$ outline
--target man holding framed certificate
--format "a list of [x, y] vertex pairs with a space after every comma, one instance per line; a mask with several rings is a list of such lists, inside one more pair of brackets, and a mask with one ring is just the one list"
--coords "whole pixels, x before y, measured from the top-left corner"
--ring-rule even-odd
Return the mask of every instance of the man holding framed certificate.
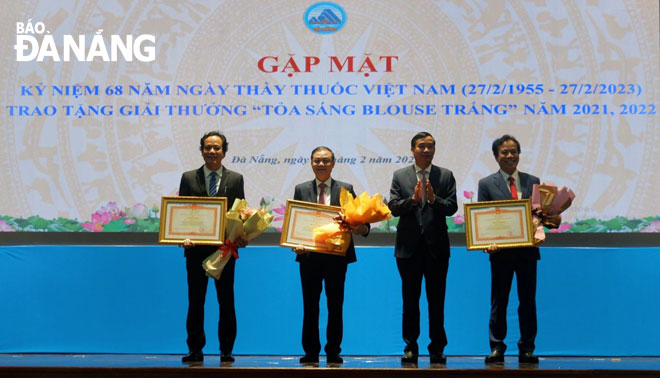
[[[200, 150], [205, 163], [202, 167], [183, 173], [179, 189], [179, 196], [216, 197], [227, 197], [227, 207], [232, 207], [235, 199], [245, 199], [243, 176], [222, 166], [222, 161], [228, 149], [226, 137], [218, 131], [210, 131], [200, 138]], [[204, 305], [208, 283], [208, 278], [201, 264], [204, 260], [218, 249], [217, 245], [197, 245], [188, 238], [183, 243], [186, 264], [188, 291], [188, 309], [186, 325], [189, 353], [181, 359], [183, 363], [203, 362], [202, 350], [205, 344], [204, 321]], [[234, 282], [235, 258], [232, 256], [224, 268], [219, 280], [214, 280], [219, 306], [219, 316], [218, 335], [222, 362], [233, 362], [232, 350], [236, 336], [236, 321], [233, 286]], [[242, 247], [246, 245], [246, 241], [238, 240], [237, 244]]]
[[[537, 266], [537, 260], [541, 258], [538, 247], [501, 248], [496, 244], [492, 244], [484, 251], [490, 254], [491, 272], [491, 309], [489, 325], [489, 333], [491, 353], [485, 359], [486, 363], [503, 363], [506, 347], [505, 340], [507, 329], [506, 317], [508, 301], [514, 273], [517, 279], [519, 306], [520, 339], [518, 343], [519, 355], [519, 363], [538, 363], [538, 357], [533, 354], [537, 329], [536, 305], [535, 301]], [[478, 201], [494, 201], [524, 199], [530, 198], [534, 184], [540, 184], [539, 178], [517, 170], [521, 145], [513, 136], [504, 135], [493, 142], [492, 151], [500, 169], [496, 172], [480, 180], [478, 186]]]
[[[340, 355], [343, 332], [343, 315], [344, 285], [347, 268], [347, 264], [357, 261], [352, 239], [344, 255], [310, 252], [301, 245], [293, 249], [297, 254], [296, 260], [299, 264], [304, 307], [302, 337], [302, 343], [305, 354], [299, 361], [303, 364], [313, 364], [318, 363], [321, 348], [319, 334], [319, 303], [324, 281], [328, 307], [327, 342], [325, 349], [328, 364], [342, 364], [343, 360]], [[335, 164], [335, 157], [333, 152], [329, 147], [319, 146], [311, 152], [311, 165], [316, 179], [295, 186], [294, 200], [336, 206], [340, 205], [340, 195], [341, 187], [346, 188], [355, 198], [355, 193], [351, 184], [338, 181], [331, 178], [331, 173]], [[370, 228], [369, 224], [358, 224], [350, 227], [351, 233], [364, 236], [368, 235]]]

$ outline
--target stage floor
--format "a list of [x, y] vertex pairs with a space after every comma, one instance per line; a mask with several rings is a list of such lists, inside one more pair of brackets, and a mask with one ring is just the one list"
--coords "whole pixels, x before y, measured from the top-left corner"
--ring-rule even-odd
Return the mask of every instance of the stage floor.
[[[270, 368], [309, 369], [330, 367], [336, 369], [384, 369], [391, 370], [416, 368], [417, 369], [459, 369], [463, 370], [506, 369], [575, 370], [657, 370], [660, 377], [660, 357], [545, 357], [541, 356], [539, 365], [519, 364], [516, 356], [507, 356], [504, 364], [494, 365], [485, 365], [483, 356], [448, 356], [446, 365], [431, 365], [427, 356], [420, 356], [418, 365], [401, 365], [400, 356], [343, 356], [344, 364], [327, 367], [324, 356], [321, 356], [319, 366], [304, 366], [299, 363], [300, 356], [236, 356], [235, 363], [221, 364], [218, 355], [205, 355], [205, 362], [190, 367], [201, 368]], [[0, 367], [136, 367], [180, 368], [189, 366], [181, 362], [181, 355], [104, 354], [0, 354]]]

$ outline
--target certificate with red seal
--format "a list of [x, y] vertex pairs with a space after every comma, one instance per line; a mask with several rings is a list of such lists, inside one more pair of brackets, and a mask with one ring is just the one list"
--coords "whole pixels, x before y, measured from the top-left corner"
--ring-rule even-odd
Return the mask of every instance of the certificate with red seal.
[[350, 232], [346, 231], [342, 232], [336, 243], [328, 243], [321, 240], [316, 236], [314, 231], [326, 226], [334, 224], [335, 220], [340, 214], [341, 208], [337, 206], [332, 206], [303, 201], [291, 200], [287, 200], [280, 243], [280, 246], [285, 247], [294, 248], [302, 246], [308, 251], [330, 254], [340, 255], [344, 255], [350, 242]]
[[490, 244], [496, 244], [501, 248], [510, 248], [534, 246], [534, 234], [535, 228], [532, 221], [531, 204], [530, 199], [519, 199], [521, 200], [487, 201], [464, 204], [467, 250], [486, 250]]
[[225, 238], [225, 229], [227, 206], [227, 199], [223, 197], [206, 197], [173, 196], [169, 197], [162, 197], [161, 204], [161, 216], [158, 243], [163, 244], [182, 244], [185, 239], [189, 239], [194, 243], [200, 245], [222, 245]]

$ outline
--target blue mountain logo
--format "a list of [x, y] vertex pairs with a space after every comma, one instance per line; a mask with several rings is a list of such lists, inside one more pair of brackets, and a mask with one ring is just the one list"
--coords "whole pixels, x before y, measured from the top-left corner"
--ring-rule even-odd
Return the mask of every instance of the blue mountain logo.
[[308, 20], [310, 24], [341, 24], [342, 20], [330, 9], [324, 9], [318, 17], [312, 17]]
[[307, 27], [314, 32], [321, 34], [330, 34], [338, 31], [346, 24], [346, 14], [342, 7], [336, 4], [329, 2], [321, 2], [310, 6], [305, 13], [304, 17], [304, 21]]

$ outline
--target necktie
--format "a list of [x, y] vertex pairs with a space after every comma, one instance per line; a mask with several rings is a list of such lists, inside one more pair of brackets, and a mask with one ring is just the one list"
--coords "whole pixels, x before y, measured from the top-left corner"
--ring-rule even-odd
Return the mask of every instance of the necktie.
[[217, 192], [217, 173], [214, 171], [210, 173], [209, 188], [209, 196], [214, 197], [216, 196]]
[[325, 188], [328, 186], [324, 183], [320, 183], [319, 186], [319, 194], [318, 203], [321, 204], [325, 204], [326, 202], [326, 198]]
[[509, 176], [508, 181], [509, 179], [511, 195], [513, 199], [518, 199], [517, 187], [516, 189], [516, 187], [514, 178], [511, 176]]
[[421, 179], [422, 187], [422, 191], [421, 196], [422, 206], [424, 206], [426, 204], [427, 200], [427, 194], [426, 187], [427, 185], [426, 172], [425, 170], [421, 170], [421, 174], [422, 178]]

